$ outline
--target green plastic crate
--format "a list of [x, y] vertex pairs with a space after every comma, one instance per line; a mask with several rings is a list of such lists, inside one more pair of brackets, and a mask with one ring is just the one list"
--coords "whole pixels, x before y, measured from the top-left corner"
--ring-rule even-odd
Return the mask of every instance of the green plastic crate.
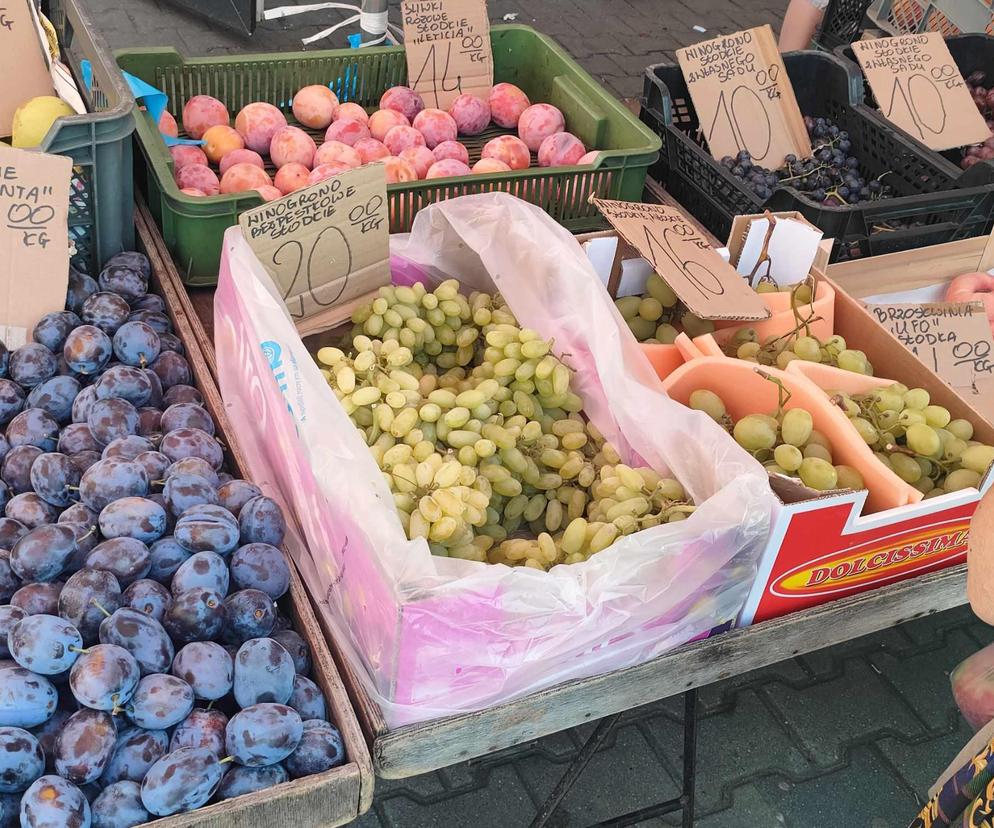
[[[430, 203], [454, 196], [500, 190], [540, 206], [568, 229], [578, 233], [603, 226], [599, 212], [587, 202], [590, 195], [618, 200], [640, 200], [648, 167], [656, 161], [662, 141], [576, 63], [558, 44], [527, 26], [505, 24], [491, 29], [496, 82], [511, 82], [521, 87], [533, 101], [553, 103], [563, 111], [569, 128], [588, 146], [603, 151], [595, 166], [524, 170], [488, 175], [472, 175], [388, 186], [392, 232], [407, 232], [418, 210]], [[297, 90], [308, 84], [331, 84], [342, 101], [355, 101], [372, 112], [386, 88], [407, 82], [407, 68], [402, 46], [315, 52], [187, 59], [171, 49], [135, 49], [116, 52], [119, 67], [164, 91], [169, 97], [169, 110], [178, 118], [187, 99], [198, 94], [211, 94], [226, 103], [232, 115], [252, 101], [264, 101], [279, 106], [294, 124], [288, 101]], [[136, 110], [137, 135], [145, 165], [137, 170], [138, 180], [186, 284], [207, 285], [216, 283], [222, 236], [243, 211], [263, 203], [258, 196], [243, 193], [203, 198], [182, 195], [174, 182], [172, 159], [150, 115]], [[492, 129], [465, 142], [473, 162], [488, 139], [507, 130]]]
[[[64, 62], [70, 67], [87, 108], [87, 113], [57, 119], [39, 148], [45, 152], [67, 156], [74, 162], [69, 207], [69, 235], [77, 251], [72, 260], [76, 266], [93, 273], [98, 272], [104, 261], [120, 251], [134, 249], [133, 153], [131, 136], [134, 130], [134, 100], [107, 47], [75, 0], [48, 0], [43, 9], [56, 30]], [[89, 62], [89, 72], [83, 72], [83, 61]], [[83, 81], [87, 75], [90, 79], [90, 89]]]

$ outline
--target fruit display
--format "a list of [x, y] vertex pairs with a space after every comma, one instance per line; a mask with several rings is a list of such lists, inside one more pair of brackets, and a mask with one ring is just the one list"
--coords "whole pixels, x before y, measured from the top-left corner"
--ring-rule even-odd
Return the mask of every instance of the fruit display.
[[254, 485], [225, 473], [223, 450], [161, 296], [148, 293], [150, 262], [139, 252], [114, 255], [96, 278], [71, 270], [65, 310], [46, 315], [35, 325], [31, 342], [11, 351], [0, 345], [0, 503], [0, 746], [0, 812], [4, 826], [19, 821], [26, 828], [62, 825], [128, 827], [329, 769], [345, 761], [342, 736], [329, 719], [323, 694], [310, 678], [310, 652], [276, 602], [289, 590], [290, 568], [279, 548], [286, 527], [280, 508]]
[[715, 331], [712, 321], [701, 319], [690, 312], [673, 291], [658, 274], [653, 273], [647, 278], [644, 290], [641, 294], [616, 298], [615, 304], [637, 341], [652, 344], [672, 344], [680, 332], [685, 332], [691, 338]]
[[[994, 89], [983, 70], [971, 73], [966, 79], [968, 88], [979, 111], [986, 121], [987, 128], [994, 133]], [[994, 134], [981, 144], [973, 145], [963, 148], [960, 163], [960, 167], [965, 170], [982, 161], [994, 159]]]
[[928, 391], [896, 383], [871, 393], [851, 396], [842, 392], [830, 392], [830, 399], [847, 414], [862, 439], [874, 450], [876, 457], [899, 477], [929, 498], [966, 488], [979, 486], [982, 477], [994, 462], [994, 447], [973, 440], [974, 427], [968, 420], [952, 418], [947, 408], [931, 404]]
[[649, 469], [627, 467], [614, 447], [582, 415], [582, 399], [572, 388], [573, 372], [539, 333], [521, 326], [500, 295], [460, 292], [459, 283], [451, 279], [430, 290], [422, 284], [380, 288], [378, 298], [354, 311], [352, 330], [341, 347], [323, 347], [315, 354], [325, 379], [366, 441], [392, 493], [407, 538], [425, 538], [433, 554], [469, 560], [547, 570], [556, 565], [580, 562], [610, 546], [617, 538], [651, 526], [685, 519], [694, 509], [680, 484]]
[[[182, 125], [186, 136], [203, 141], [200, 146], [180, 145], [171, 147], [176, 183], [186, 195], [209, 196], [255, 190], [268, 201], [364, 164], [384, 161], [388, 183], [524, 169], [530, 166], [553, 167], [593, 163], [598, 153], [588, 150], [576, 136], [568, 132], [562, 111], [547, 103], [532, 104], [522, 90], [511, 84], [497, 83], [486, 100], [465, 92], [454, 99], [447, 111], [425, 107], [421, 96], [407, 86], [390, 87], [381, 97], [379, 109], [371, 113], [352, 102], [341, 103], [331, 88], [314, 84], [300, 89], [292, 100], [293, 125], [279, 108], [262, 102], [248, 104], [236, 114], [233, 124], [225, 103], [208, 95], [194, 95], [183, 106]], [[500, 133], [486, 141], [478, 136], [487, 131], [515, 130], [515, 134]], [[471, 147], [459, 140], [471, 139], [474, 162], [471, 168]], [[172, 134], [174, 123], [161, 126]]]
[[944, 298], [946, 302], [958, 303], [963, 302], [980, 302], [984, 306], [987, 318], [994, 334], [994, 276], [985, 272], [975, 272], [960, 275], [951, 280], [947, 288]]

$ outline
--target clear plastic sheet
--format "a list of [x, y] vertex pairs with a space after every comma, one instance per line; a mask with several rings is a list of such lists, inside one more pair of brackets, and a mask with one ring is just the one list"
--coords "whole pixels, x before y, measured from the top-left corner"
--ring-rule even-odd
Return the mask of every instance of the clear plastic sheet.
[[432, 556], [424, 540], [407, 541], [380, 471], [296, 333], [275, 286], [235, 227], [226, 233], [215, 307], [216, 345], [222, 394], [254, 477], [296, 516], [291, 549], [338, 648], [353, 666], [390, 727], [485, 708], [565, 681], [638, 664], [736, 618], [755, 575], [755, 562], [766, 541], [774, 501], [764, 470], [709, 418], [669, 400], [573, 236], [537, 208], [505, 194], [491, 193], [439, 202], [418, 213], [410, 235], [393, 239], [394, 274], [414, 268], [435, 278], [456, 277], [467, 289], [500, 290], [522, 324], [554, 339], [554, 349], [575, 371], [575, 386], [592, 421], [630, 462], [646, 463], [681, 480], [699, 508], [687, 520], [627, 535], [588, 561], [543, 572]]

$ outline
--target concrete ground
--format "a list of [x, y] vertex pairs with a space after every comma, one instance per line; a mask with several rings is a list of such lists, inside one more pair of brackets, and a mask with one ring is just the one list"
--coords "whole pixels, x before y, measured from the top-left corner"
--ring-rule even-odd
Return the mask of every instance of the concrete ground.
[[[963, 607], [708, 687], [702, 691], [697, 784], [700, 828], [816, 828], [836, 824], [854, 828], [903, 828], [912, 820], [929, 785], [971, 735], [951, 699], [948, 674], [963, 658], [994, 640], [994, 632]], [[620, 98], [638, 97], [645, 66], [672, 58], [674, 48], [724, 33], [767, 23], [778, 28], [787, 0], [488, 0], [493, 22], [512, 18], [551, 35]], [[362, 828], [517, 828], [528, 824], [593, 725], [545, 738], [533, 744], [401, 782], [378, 781], [375, 808], [356, 824]], [[682, 702], [673, 699], [632, 712], [588, 767], [558, 814], [556, 826], [583, 826], [676, 795], [681, 775]], [[157, 0], [82, 0], [111, 46], [172, 46], [189, 55], [297, 50], [301, 39], [341, 19], [342, 12], [318, 12], [263, 24], [252, 39], [218, 30]], [[656, 826], [679, 824], [671, 818], [643, 823]], [[343, 46], [341, 35], [325, 46]]]

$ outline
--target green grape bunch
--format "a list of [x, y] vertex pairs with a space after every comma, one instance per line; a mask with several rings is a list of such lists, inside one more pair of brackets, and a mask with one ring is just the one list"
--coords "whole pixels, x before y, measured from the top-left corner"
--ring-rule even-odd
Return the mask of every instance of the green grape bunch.
[[680, 332], [685, 332], [691, 338], [715, 331], [712, 321], [702, 319], [691, 313], [679, 300], [674, 292], [658, 274], [653, 273], [648, 277], [643, 294], [623, 297], [615, 299], [615, 304], [636, 339], [647, 344], [672, 344]]

